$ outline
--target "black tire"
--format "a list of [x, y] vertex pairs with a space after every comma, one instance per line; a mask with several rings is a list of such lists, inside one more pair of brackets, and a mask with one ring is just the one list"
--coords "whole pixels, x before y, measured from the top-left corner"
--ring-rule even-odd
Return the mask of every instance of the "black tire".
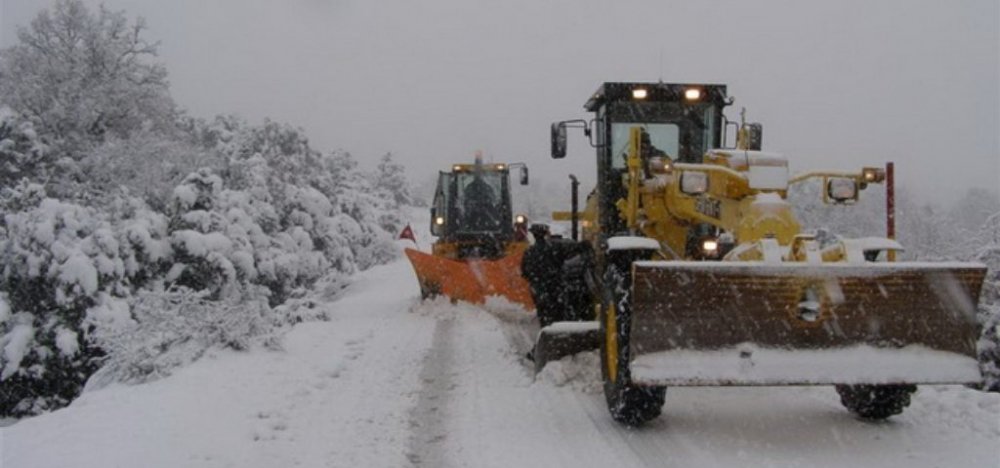
[[[628, 296], [631, 284], [631, 263], [635, 254], [625, 252], [609, 254], [603, 284], [602, 308], [600, 313], [601, 335], [601, 358], [604, 393], [609, 411], [615, 421], [633, 427], [639, 426], [659, 416], [665, 400], [666, 387], [636, 385], [631, 382], [628, 369], [629, 355], [628, 337], [629, 333], [629, 300]], [[617, 355], [614, 372], [611, 368], [610, 346], [608, 328], [608, 308], [615, 308], [616, 343], [615, 350]]]
[[840, 396], [841, 402], [848, 410], [866, 420], [882, 420], [894, 415], [900, 414], [911, 402], [911, 396], [918, 388], [914, 385], [837, 385], [836, 389]]
[[436, 298], [440, 293], [440, 285], [430, 283], [426, 284], [421, 284], [421, 296], [422, 300], [432, 300]]

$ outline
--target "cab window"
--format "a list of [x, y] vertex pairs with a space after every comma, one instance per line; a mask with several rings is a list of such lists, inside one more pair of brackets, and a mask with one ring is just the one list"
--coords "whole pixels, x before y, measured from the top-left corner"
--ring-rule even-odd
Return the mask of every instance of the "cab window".
[[676, 158], [678, 154], [680, 129], [676, 124], [664, 123], [649, 123], [615, 122], [611, 126], [612, 167], [618, 169], [625, 169], [628, 150], [630, 128], [640, 126], [649, 134], [652, 145], [672, 157]]

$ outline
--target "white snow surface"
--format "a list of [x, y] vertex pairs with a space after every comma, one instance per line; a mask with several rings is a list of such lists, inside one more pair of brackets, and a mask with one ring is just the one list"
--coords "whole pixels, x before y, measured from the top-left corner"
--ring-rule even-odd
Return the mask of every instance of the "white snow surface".
[[600, 328], [600, 323], [596, 321], [584, 321], [582, 322], [556, 322], [542, 329], [545, 332], [551, 334], [559, 334], [576, 333], [597, 330]]
[[11, 314], [10, 306], [7, 301], [7, 297], [5, 293], [0, 293], [0, 323], [4, 322], [10, 318]]
[[78, 254], [71, 257], [61, 265], [59, 277], [60, 281], [68, 285], [77, 285], [82, 288], [82, 292], [86, 295], [92, 295], [97, 291], [98, 285], [98, 272], [89, 258], [83, 254]]
[[652, 238], [633, 236], [616, 236], [608, 239], [608, 250], [633, 250], [637, 249], [644, 250], [659, 250], [660, 248], [659, 242]]
[[57, 331], [55, 340], [57, 349], [59, 350], [62, 356], [68, 357], [72, 357], [79, 351], [79, 346], [77, 333], [61, 326]]
[[[1000, 396], [954, 386], [922, 386], [905, 413], [880, 424], [861, 421], [843, 409], [831, 387], [669, 388], [663, 415], [641, 429], [623, 428], [609, 417], [601, 390], [598, 355], [592, 351], [551, 363], [535, 378], [524, 357], [538, 328], [529, 314], [499, 300], [480, 307], [440, 300], [421, 303], [411, 266], [405, 259], [361, 273], [338, 299], [320, 304], [331, 320], [298, 324], [284, 337], [281, 350], [217, 351], [161, 380], [134, 386], [114, 385], [87, 392], [67, 408], [0, 428], [0, 467], [145, 467], [545, 467], [672, 466], [727, 467], [876, 467], [997, 466], [1000, 459]], [[418, 241], [425, 245], [430, 237], [418, 232]]]
[[27, 354], [29, 345], [34, 337], [35, 329], [30, 323], [15, 324], [7, 335], [0, 337], [0, 344], [3, 348], [2, 372], [0, 372], [0, 381], [5, 380], [16, 372], [23, 357]]
[[799, 383], [808, 384], [917, 382], [936, 383], [975, 383], [981, 381], [979, 365], [974, 358], [954, 353], [935, 350], [919, 345], [911, 345], [897, 349], [877, 348], [865, 345], [834, 349], [798, 350], [768, 349], [748, 343], [733, 348], [717, 350], [671, 350], [637, 356], [631, 365], [632, 376], [636, 381], [653, 384], [717, 383], [736, 382], [744, 384], [770, 384]]

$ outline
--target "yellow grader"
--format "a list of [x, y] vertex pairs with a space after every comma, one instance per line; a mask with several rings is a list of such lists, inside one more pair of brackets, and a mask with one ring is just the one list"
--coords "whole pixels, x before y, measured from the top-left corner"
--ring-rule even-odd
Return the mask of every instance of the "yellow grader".
[[528, 246], [525, 215], [512, 216], [510, 172], [513, 166], [519, 168], [520, 185], [528, 184], [528, 169], [523, 163], [509, 164], [485, 164], [478, 153], [474, 164], [454, 164], [450, 172], [440, 172], [431, 209], [431, 234], [437, 237], [430, 254], [414, 249], [404, 249], [417, 275], [423, 298], [440, 295], [473, 303], [483, 303], [489, 296], [501, 296], [530, 310], [534, 308], [529, 287], [520, 274], [521, 259]]
[[800, 229], [788, 197], [791, 184], [820, 179], [825, 203], [853, 204], [866, 186], [883, 182], [886, 174], [882, 168], [865, 168], [857, 172], [812, 172], [790, 176], [786, 158], [761, 150], [761, 125], [727, 121], [722, 110], [733, 103], [723, 84], [605, 83], [585, 102], [594, 119], [557, 122], [552, 125], [552, 158], [566, 156], [567, 128], [582, 128], [596, 149], [597, 183], [581, 212], [571, 214], [582, 226], [581, 253], [572, 259], [583, 273], [564, 280], [589, 292], [588, 311], [574, 311], [569, 315], [594, 317], [591, 323], [555, 323], [540, 332], [535, 357], [538, 367], [580, 347], [561, 345], [583, 335], [598, 342], [607, 405], [614, 420], [635, 426], [660, 415], [667, 386], [734, 386], [835, 385], [844, 407], [866, 419], [883, 419], [904, 410], [918, 384], [965, 384], [981, 382], [975, 347], [979, 332], [974, 312], [985, 272], [982, 264], [894, 262], [901, 245], [891, 238], [840, 239], [825, 243]]

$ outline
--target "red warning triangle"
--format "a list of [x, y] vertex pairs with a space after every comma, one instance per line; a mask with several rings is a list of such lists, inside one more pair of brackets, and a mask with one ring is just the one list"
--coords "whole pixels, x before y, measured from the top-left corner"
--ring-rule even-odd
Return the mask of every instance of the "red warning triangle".
[[416, 242], [416, 240], [413, 232], [411, 227], [408, 223], [405, 228], [404, 228], [399, 236], [399, 239], [409, 239], [414, 242]]

